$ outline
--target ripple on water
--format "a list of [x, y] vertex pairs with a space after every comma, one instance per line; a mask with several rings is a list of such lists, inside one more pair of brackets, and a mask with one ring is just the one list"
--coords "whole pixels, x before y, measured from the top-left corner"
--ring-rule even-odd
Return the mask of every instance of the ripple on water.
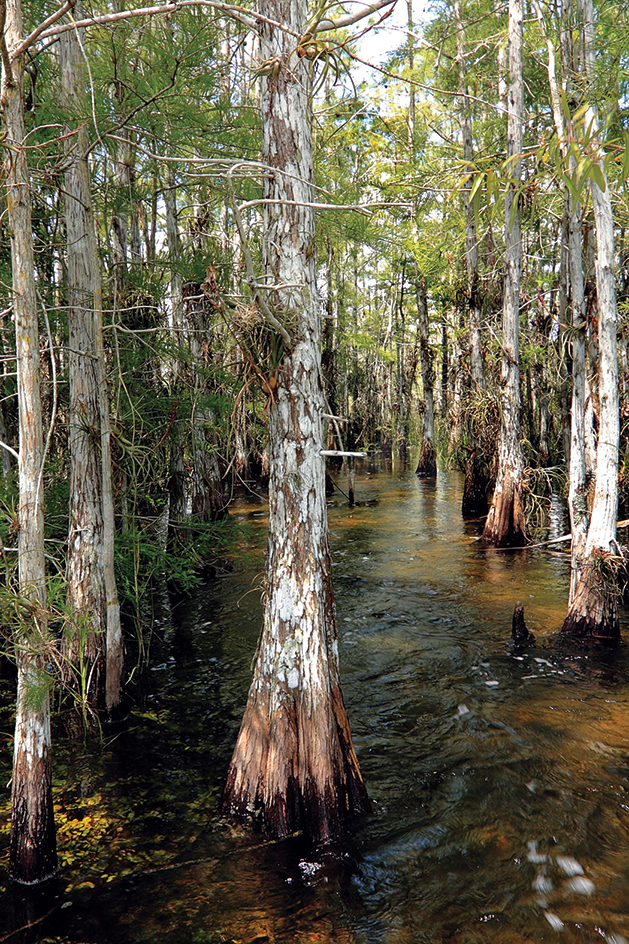
[[[212, 815], [244, 707], [260, 622], [259, 559], [249, 571], [222, 576], [165, 616], [156, 638], [150, 696], [155, 716], [169, 718], [169, 727], [131, 731], [107, 747], [110, 779], [118, 793], [150, 798], [163, 791], [162, 817], [177, 811], [181, 824], [173, 868], [77, 891], [61, 923], [41, 932], [75, 943], [117, 944], [157, 940], [162, 944], [222, 941], [341, 944], [525, 944], [558, 940], [626, 944], [629, 928], [629, 658], [624, 647], [609, 655], [561, 646], [557, 637], [565, 612], [569, 576], [565, 559], [542, 552], [491, 552], [477, 542], [482, 522], [466, 523], [460, 517], [461, 476], [441, 473], [435, 483], [419, 482], [412, 473], [381, 474], [373, 467], [369, 476], [357, 473], [356, 492], [365, 504], [352, 509], [340, 498], [329, 509], [343, 687], [359, 760], [374, 804], [373, 814], [353, 824], [348, 836], [334, 847], [316, 850], [300, 837], [274, 844], [220, 822]], [[511, 617], [517, 600], [524, 602], [526, 623], [536, 635], [536, 646], [515, 650], [510, 645]], [[164, 855], [155, 834], [157, 817], [144, 825], [138, 815], [132, 841]], [[206, 825], [190, 838], [185, 816], [203, 805]], [[554, 502], [554, 528], [565, 528], [562, 507]]]

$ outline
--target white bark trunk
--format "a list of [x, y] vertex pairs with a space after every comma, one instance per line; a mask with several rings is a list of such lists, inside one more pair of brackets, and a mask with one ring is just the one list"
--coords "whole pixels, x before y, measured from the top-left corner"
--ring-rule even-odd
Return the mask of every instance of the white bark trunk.
[[183, 294], [182, 277], [179, 267], [181, 252], [181, 243], [178, 224], [175, 180], [170, 161], [164, 164], [164, 187], [163, 194], [166, 213], [166, 231], [168, 251], [171, 264], [170, 290], [171, 294], [171, 312], [173, 332], [173, 340], [176, 346], [182, 343], [181, 331], [183, 324]]
[[418, 314], [418, 324], [417, 328], [419, 336], [420, 362], [424, 407], [422, 438], [422, 444], [416, 474], [422, 477], [434, 478], [437, 472], [434, 425], [434, 373], [432, 351], [430, 346], [429, 333], [428, 306], [425, 283], [416, 271], [416, 294]]
[[[617, 589], [611, 574], [605, 572], [605, 555], [615, 551], [618, 490], [619, 408], [617, 348], [617, 313], [614, 272], [614, 240], [612, 207], [606, 175], [603, 150], [600, 146], [595, 158], [605, 185], [603, 189], [592, 179], [591, 186], [597, 239], [596, 281], [597, 291], [599, 364], [599, 429], [596, 459], [596, 477], [593, 503], [583, 558], [563, 630], [573, 635], [592, 635], [600, 638], [615, 639], [619, 636]], [[583, 20], [583, 43], [585, 71], [591, 82], [594, 78], [595, 60], [594, 37], [594, 17], [592, 0], [578, 0]], [[599, 127], [597, 110], [591, 105], [587, 115], [588, 124], [596, 131]]]
[[[469, 342], [470, 374], [473, 382], [477, 389], [483, 389], [485, 384], [482, 352], [481, 329], [481, 310], [478, 241], [473, 202], [470, 197], [473, 182], [471, 178], [466, 181], [463, 189], [466, 229], [466, 264], [468, 280], [469, 315]], [[457, 58], [460, 101], [459, 109], [463, 160], [467, 165], [463, 172], [469, 174], [474, 158], [472, 126], [466, 78], [468, 71], [466, 63], [465, 34], [461, 11], [461, 0], [455, 0], [454, 8], [457, 31]]]
[[[505, 199], [505, 221], [506, 267], [504, 287], [501, 382], [502, 393], [501, 432], [498, 474], [492, 503], [483, 534], [484, 541], [498, 546], [526, 544], [527, 533], [522, 486], [524, 463], [521, 444], [520, 420], [519, 343], [520, 286], [522, 267], [522, 241], [519, 208], [513, 206], [516, 191], [515, 184], [510, 184]], [[510, 85], [507, 102], [508, 110], [508, 130], [507, 153], [511, 175], [516, 183], [520, 179], [521, 168], [519, 157], [522, 153], [523, 139], [523, 74], [522, 51], [523, 37], [522, 14], [522, 0], [509, 0], [509, 57]]]
[[222, 477], [217, 456], [214, 428], [216, 420], [214, 412], [206, 401], [211, 391], [211, 385], [203, 382], [202, 377], [205, 365], [209, 363], [215, 344], [213, 334], [218, 328], [210, 322], [217, 317], [204, 297], [198, 301], [188, 300], [184, 312], [184, 322], [192, 356], [192, 375], [188, 380], [190, 386], [195, 392], [192, 419], [192, 466], [190, 480], [190, 500], [192, 515], [206, 520], [216, 518], [225, 511]]
[[[292, 344], [285, 345], [269, 415], [269, 546], [265, 616], [248, 703], [229, 772], [222, 805], [223, 811], [241, 817], [259, 817], [268, 831], [279, 837], [301, 828], [320, 840], [337, 834], [346, 816], [367, 809], [368, 802], [352, 743], [340, 687], [335, 606], [332, 585], [325, 496], [322, 424], [323, 400], [320, 367], [320, 307], [317, 302], [314, 257], [314, 215], [311, 208], [313, 172], [310, 60], [298, 56], [290, 33], [262, 23], [262, 54], [276, 65], [261, 83], [263, 162], [275, 169], [264, 178], [265, 211], [264, 262], [268, 282], [277, 286], [270, 299], [275, 314], [291, 332]], [[309, 16], [305, 0], [265, 0], [262, 13], [302, 36]]]
[[[10, 71], [3, 70], [2, 103], [8, 155], [7, 201], [11, 239], [13, 286], [13, 312], [15, 321], [19, 420], [19, 579], [21, 596], [29, 600], [33, 609], [32, 621], [25, 621], [20, 633], [17, 655], [18, 682], [13, 766], [11, 832], [9, 871], [14, 880], [27, 884], [43, 881], [56, 872], [57, 862], [51, 780], [51, 745], [49, 695], [45, 677], [45, 652], [48, 641], [45, 573], [43, 495], [40, 487], [43, 451], [39, 345], [29, 172], [25, 144], [23, 90], [23, 60], [19, 56]], [[21, 0], [7, 0], [3, 39], [10, 54], [23, 40]]]
[[[80, 127], [73, 136], [71, 145], [77, 156], [65, 173], [66, 223], [68, 250], [69, 327], [69, 351], [68, 358], [70, 393], [69, 436], [71, 463], [70, 529], [68, 553], [68, 595], [78, 623], [87, 622], [89, 630], [82, 654], [83, 640], [70, 641], [70, 655], [75, 660], [85, 659], [87, 675], [91, 674], [91, 684], [84, 694], [91, 704], [113, 709], [121, 701], [123, 650], [120, 617], [114, 566], [114, 516], [111, 465], [109, 407], [102, 325], [102, 284], [92, 205], [90, 173], [86, 157], [88, 138], [86, 127]], [[87, 77], [81, 48], [75, 32], [70, 30], [60, 37], [60, 55], [64, 106], [79, 113], [86, 108]]]
[[[585, 298], [583, 272], [583, 250], [581, 208], [566, 188], [564, 192], [568, 222], [568, 267], [571, 308], [571, 349], [572, 371], [571, 422], [569, 458], [569, 491], [568, 500], [572, 537], [569, 606], [573, 602], [581, 576], [583, 557], [589, 522], [587, 500], [589, 481], [586, 453], [585, 420], [586, 396]], [[555, 50], [551, 39], [546, 33], [543, 9], [536, 3], [537, 19], [546, 38], [548, 58], [547, 68], [554, 122], [562, 155], [568, 155], [568, 139], [577, 133], [575, 128], [568, 131], [561, 99], [561, 90], [557, 79]], [[562, 49], [561, 61], [566, 69], [573, 70], [566, 17], [567, 11], [563, 8]], [[569, 154], [570, 172], [574, 171], [576, 164], [575, 155]], [[571, 85], [569, 74], [566, 78], [566, 86]]]

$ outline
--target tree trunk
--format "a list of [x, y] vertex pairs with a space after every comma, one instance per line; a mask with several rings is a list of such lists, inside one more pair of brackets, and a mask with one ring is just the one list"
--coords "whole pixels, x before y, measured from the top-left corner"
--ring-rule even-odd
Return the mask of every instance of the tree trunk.
[[127, 129], [123, 128], [119, 131], [117, 146], [117, 153], [114, 165], [115, 197], [115, 211], [112, 216], [111, 236], [112, 240], [112, 255], [114, 266], [115, 305], [116, 310], [124, 308], [126, 303], [126, 289], [128, 278], [127, 256], [128, 248], [128, 205], [130, 182], [130, 152], [129, 133]]
[[[90, 175], [86, 155], [88, 144], [87, 128], [81, 126], [67, 143], [77, 155], [65, 174], [66, 226], [69, 306], [68, 311], [69, 352], [68, 363], [70, 396], [69, 413], [69, 438], [71, 469], [70, 528], [68, 547], [68, 598], [76, 619], [73, 637], [68, 641], [68, 654], [80, 672], [81, 695], [90, 705], [112, 709], [120, 702], [122, 681], [122, 640], [114, 563], [114, 524], [110, 445], [109, 409], [102, 327], [102, 284], [92, 205]], [[76, 31], [68, 31], [60, 36], [60, 57], [63, 99], [66, 109], [81, 114], [85, 108], [86, 78], [84, 61]]]
[[[283, 338], [284, 354], [277, 373], [278, 383], [269, 413], [269, 545], [264, 619], [249, 696], [222, 799], [221, 811], [241, 819], [256, 819], [272, 836], [281, 837], [301, 828], [317, 840], [327, 840], [338, 834], [346, 817], [367, 810], [369, 803], [354, 750], [340, 685], [336, 619], [326, 511], [321, 412], [323, 400], [320, 366], [321, 325], [314, 266], [314, 216], [311, 208], [313, 171], [310, 60], [296, 56], [294, 35], [303, 35], [308, 17], [305, 0], [265, 0], [262, 9], [266, 19], [261, 26], [264, 52], [275, 66], [261, 81], [263, 162], [276, 170], [264, 177], [265, 229], [263, 244], [265, 275], [274, 286], [273, 313], [286, 327], [268, 329]], [[286, 30], [271, 25], [280, 22]]]
[[[82, 156], [87, 150], [87, 128], [82, 126], [70, 139], [71, 127], [63, 129], [68, 137], [66, 151], [77, 155], [65, 172], [68, 302], [69, 445], [71, 472], [67, 569], [67, 596], [75, 620], [66, 640], [66, 653], [76, 672], [69, 680], [79, 689], [78, 695], [95, 707], [104, 701], [106, 627], [106, 598], [102, 568], [103, 538], [100, 472], [97, 439], [100, 424], [96, 366], [93, 358], [94, 334], [93, 326], [94, 282], [93, 261], [96, 254], [89, 242], [95, 240], [88, 165]], [[76, 114], [84, 86], [84, 65], [76, 35], [70, 30], [60, 36], [59, 51], [62, 80], [62, 103], [67, 112]]]
[[564, 199], [564, 206], [559, 234], [561, 246], [560, 255], [560, 268], [557, 303], [557, 319], [560, 325], [559, 344], [561, 353], [560, 362], [560, 386], [559, 390], [561, 415], [561, 438], [566, 467], [569, 466], [570, 458], [571, 422], [569, 409], [570, 391], [570, 348], [569, 337], [570, 333], [567, 327], [570, 258], [569, 247], [570, 213], [570, 203]]
[[199, 298], [186, 298], [184, 308], [184, 325], [192, 356], [192, 369], [187, 383], [194, 394], [191, 427], [191, 441], [190, 509], [193, 516], [205, 520], [212, 520], [224, 514], [226, 509], [223, 482], [217, 456], [215, 435], [216, 417], [208, 401], [212, 391], [212, 378], [207, 376], [211, 364], [211, 354], [217, 347], [215, 335], [217, 328], [211, 319], [216, 320], [215, 312], [207, 298], [202, 295], [205, 288], [211, 293], [216, 290], [216, 279], [213, 269], [208, 267], [208, 280], [198, 289]]
[[[501, 382], [502, 393], [501, 432], [498, 473], [492, 503], [483, 533], [484, 542], [497, 546], [521, 546], [527, 543], [527, 531], [523, 490], [524, 461], [521, 445], [520, 422], [519, 343], [520, 284], [522, 267], [522, 244], [519, 207], [513, 207], [516, 190], [514, 184], [510, 184], [505, 199], [505, 223], [506, 267], [504, 289]], [[508, 97], [508, 130], [507, 153], [513, 179], [517, 181], [520, 174], [519, 156], [522, 152], [523, 125], [522, 20], [522, 0], [509, 0], [509, 51], [510, 85]]]
[[[473, 202], [470, 197], [473, 181], [471, 176], [464, 185], [463, 192], [466, 232], [466, 248], [465, 252], [468, 284], [469, 320], [469, 354], [471, 379], [477, 390], [485, 389], [484, 372], [482, 353], [481, 330], [481, 309], [478, 242]], [[461, 137], [463, 159], [467, 166], [463, 168], [463, 172], [469, 174], [474, 158], [472, 128], [472, 121], [468, 99], [466, 77], [468, 73], [465, 49], [465, 34], [462, 20], [460, 0], [455, 0], [454, 8], [457, 31], [457, 58], [459, 78]]]
[[[15, 323], [18, 383], [19, 435], [19, 504], [18, 515], [19, 583], [21, 597], [30, 601], [31, 611], [18, 630], [17, 660], [18, 680], [11, 802], [12, 806], [9, 872], [14, 880], [27, 885], [43, 881], [56, 872], [57, 858], [51, 780], [51, 753], [49, 681], [45, 671], [48, 636], [47, 628], [42, 479], [43, 443], [39, 369], [40, 363], [29, 172], [25, 145], [23, 61], [20, 56], [9, 70], [3, 69], [2, 103], [8, 152], [7, 198], [11, 241], [13, 282], [13, 311]], [[1, 33], [4, 61], [23, 38], [21, 0], [6, 0], [4, 28]]]
[[[182, 274], [179, 267], [181, 258], [181, 241], [179, 231], [176, 194], [176, 184], [171, 163], [165, 162], [163, 168], [164, 181], [163, 196], [165, 206], [167, 246], [171, 264], [170, 275], [170, 294], [173, 355], [171, 359], [171, 393], [178, 397], [182, 382], [182, 374], [185, 369], [180, 353], [184, 343], [184, 295]], [[180, 542], [186, 543], [190, 534], [185, 528], [185, 521], [187, 513], [187, 497], [184, 452], [184, 441], [185, 437], [182, 421], [176, 417], [170, 435], [169, 482], [169, 523], [168, 548], [176, 547]]]
[[[586, 377], [586, 331], [581, 210], [580, 205], [566, 188], [564, 192], [565, 210], [568, 226], [568, 279], [571, 308], [571, 322], [570, 349], [572, 369], [572, 385], [569, 463], [569, 490], [568, 501], [572, 538], [571, 555], [572, 559], [569, 607], [577, 595], [578, 576], [581, 570], [588, 528], [588, 502], [589, 478], [586, 459], [585, 424]], [[568, 144], [579, 132], [572, 127], [567, 128], [560, 88], [556, 74], [556, 58], [553, 43], [546, 33], [544, 14], [540, 4], [536, 2], [536, 10], [541, 29], [546, 38], [548, 58], [547, 68], [554, 123], [563, 157], [569, 156], [570, 173], [574, 172], [576, 165], [574, 154], [568, 152]], [[561, 50], [561, 61], [566, 73], [567, 98], [571, 98], [572, 76], [575, 70], [569, 26], [569, 4], [565, 2], [562, 9]]]
[[583, 278], [582, 243], [580, 208], [578, 204], [573, 205], [573, 198], [566, 196], [571, 205], [569, 232], [570, 280], [573, 331], [571, 337], [572, 383], [570, 459], [568, 504], [570, 515], [572, 539], [571, 554], [572, 558], [569, 606], [574, 601], [577, 591], [578, 575], [587, 537], [588, 525], [588, 496], [590, 481], [586, 460], [585, 437], [585, 406], [586, 384], [585, 355], [585, 304]]
[[418, 326], [421, 372], [424, 403], [422, 442], [416, 474], [421, 477], [428, 478], [435, 478], [437, 474], [437, 468], [434, 427], [434, 377], [433, 358], [429, 338], [428, 306], [425, 282], [416, 271], [416, 290], [418, 317]]
[[[617, 348], [617, 314], [614, 272], [614, 242], [612, 209], [604, 162], [605, 154], [600, 148], [595, 156], [605, 186], [602, 190], [595, 181], [591, 182], [597, 242], [596, 284], [597, 288], [599, 362], [599, 430], [596, 460], [596, 477], [593, 503], [584, 551], [579, 561], [571, 561], [577, 570], [571, 584], [571, 599], [562, 632], [575, 636], [589, 636], [611, 640], [619, 639], [618, 592], [613, 571], [607, 568], [606, 559], [615, 552], [618, 493], [619, 410]], [[578, 0], [583, 22], [586, 75], [592, 81], [594, 77], [594, 18], [591, 0]], [[590, 127], [598, 129], [598, 117], [594, 108], [590, 106], [587, 117]]]
[[[322, 330], [322, 373], [324, 381], [327, 404], [331, 415], [337, 416], [339, 408], [337, 402], [337, 371], [336, 348], [337, 343], [335, 310], [333, 288], [333, 275], [334, 255], [330, 239], [326, 239], [326, 293], [322, 310], [323, 323]], [[334, 449], [333, 428], [331, 423], [328, 427], [328, 440], [325, 448]]]
[[[470, 176], [463, 187], [463, 197], [465, 210], [467, 290], [469, 314], [469, 369], [473, 387], [472, 402], [485, 387], [481, 334], [481, 308], [478, 239], [473, 202], [470, 198], [473, 180]], [[466, 415], [469, 454], [465, 466], [465, 480], [461, 511], [464, 516], [479, 516], [487, 513], [487, 494], [489, 485], [481, 442], [483, 437], [478, 435], [476, 411], [472, 408]], [[468, 175], [473, 166], [474, 156], [471, 111], [468, 98], [467, 80], [468, 70], [466, 61], [465, 36], [460, 0], [455, 0], [454, 9], [457, 32], [457, 55], [462, 154], [467, 166], [464, 170]]]

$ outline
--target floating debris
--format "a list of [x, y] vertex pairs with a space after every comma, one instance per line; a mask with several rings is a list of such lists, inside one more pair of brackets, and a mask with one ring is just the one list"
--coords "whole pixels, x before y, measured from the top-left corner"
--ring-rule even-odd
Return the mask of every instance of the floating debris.
[[544, 893], [550, 893], [553, 889], [553, 884], [550, 878], [542, 872], [537, 875], [532, 884], [534, 890]]
[[558, 866], [569, 876], [583, 875], [584, 871], [582, 867], [576, 859], [569, 856], [557, 855], [555, 858]]
[[533, 840], [526, 843], [529, 851], [528, 850], [527, 857], [528, 861], [536, 864], [545, 863], [548, 859], [548, 855], [537, 852], [537, 842]]
[[544, 915], [546, 919], [553, 929], [557, 931], [564, 929], [564, 923], [558, 916], [551, 912], [545, 911]]
[[583, 876], [576, 876], [576, 877], [569, 879], [565, 884], [564, 888], [570, 891], [585, 895], [592, 895], [595, 890], [595, 885], [593, 881]]

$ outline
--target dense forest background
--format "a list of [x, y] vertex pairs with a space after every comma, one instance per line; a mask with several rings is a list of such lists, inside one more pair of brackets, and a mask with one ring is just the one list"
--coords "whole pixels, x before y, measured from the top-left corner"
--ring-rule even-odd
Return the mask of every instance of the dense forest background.
[[[247, 281], [258, 267], [263, 215], [260, 186], [256, 43], [247, 28], [213, 10], [195, 8], [91, 26], [82, 44], [88, 80], [83, 98], [64, 105], [55, 35], [26, 53], [26, 110], [42, 352], [44, 425], [49, 437], [44, 476], [47, 550], [53, 572], [64, 575], [69, 503], [67, 271], [63, 172], [78, 146], [78, 128], [87, 129], [92, 192], [103, 278], [104, 333], [110, 394], [118, 576], [126, 613], [136, 615], [143, 590], [162, 569], [167, 545], [169, 575], [185, 588], [193, 583], [200, 563], [212, 559], [230, 526], [218, 523], [234, 486], [265, 472], [265, 417], [271, 402], [275, 353], [257, 324]], [[473, 443], [492, 475], [499, 424], [500, 323], [504, 258], [502, 204], [508, 175], [504, 113], [507, 8], [479, 2], [434, 4], [418, 25], [410, 19], [399, 46], [382, 65], [367, 72], [358, 54], [359, 42], [342, 34], [308, 51], [319, 63], [314, 105], [317, 200], [316, 260], [323, 319], [323, 371], [330, 414], [341, 416], [343, 447], [405, 453], [421, 441], [427, 377], [435, 400], [437, 448], [442, 461], [463, 469]], [[562, 261], [562, 221], [565, 190], [577, 190], [583, 204], [589, 369], [595, 430], [597, 410], [593, 222], [588, 200], [588, 138], [578, 142], [579, 160], [572, 172], [558, 147], [547, 73], [547, 38], [559, 45], [560, 15], [556, 4], [530, 5], [524, 26], [525, 126], [520, 195], [524, 248], [520, 329], [523, 443], [532, 501], [550, 481], [565, 475], [570, 403], [569, 300]], [[628, 251], [626, 174], [627, 24], [616, 2], [597, 11], [597, 76], [588, 89], [604, 119], [606, 166], [613, 202], [616, 236], [622, 414], [626, 415]], [[3, 238], [2, 397], [0, 440], [17, 448], [17, 409], [9, 243], [5, 213]], [[484, 383], [472, 378], [469, 332], [470, 282], [466, 260], [466, 210], [470, 207], [477, 236], [477, 278], [472, 301], [480, 307]], [[11, 454], [3, 449], [2, 507], [5, 568], [10, 574], [16, 482]], [[47, 4], [28, 5], [26, 33], [51, 14]], [[625, 500], [626, 431], [623, 425], [620, 480]], [[338, 449], [337, 431], [329, 422], [329, 446]], [[577, 131], [587, 119], [576, 114]]]
[[[15, 457], [26, 454], [17, 376], [27, 362], [15, 303], [17, 191], [30, 195], [38, 387], [33, 390], [43, 429], [33, 487], [35, 516], [43, 512], [46, 594], [37, 600], [48, 626], [63, 638], [58, 647], [45, 632], [35, 661], [44, 678], [58, 675], [88, 728], [98, 726], [98, 710], [116, 708], [120, 696], [106, 688], [92, 636], [107, 632], [109, 658], [114, 654], [116, 593], [131, 666], [144, 657], [147, 590], [166, 577], [173, 590], [188, 591], [237, 539], [228, 506], [234, 491], [269, 477], [267, 422], [278, 401], [294, 325], [278, 321], [266, 301], [273, 291], [264, 246], [270, 208], [262, 150], [261, 82], [276, 78], [279, 60], [267, 56], [253, 11], [216, 2], [124, 12], [120, 6], [65, 4], [65, 20], [54, 3], [34, 2], [26, 8], [20, 78], [7, 83], [7, 38], [3, 41], [6, 193], [0, 236], [1, 451], [0, 530], [4, 574], [0, 594], [7, 639], [34, 652], [28, 631], [34, 606], [16, 551], [26, 532]], [[497, 478], [507, 370], [515, 365], [528, 537], [544, 530], [545, 500], [553, 489], [567, 495], [577, 342], [583, 345], [583, 481], [578, 488], [586, 513], [592, 505], [605, 378], [595, 216], [601, 194], [611, 201], [613, 220], [620, 431], [618, 477], [622, 518], [629, 499], [627, 312], [629, 293], [628, 121], [629, 21], [625, 2], [599, 3], [591, 21], [586, 3], [532, 2], [523, 4], [521, 147], [515, 147], [509, 129], [514, 72], [508, 45], [511, 5], [474, 0], [434, 3], [420, 15], [409, 0], [398, 47], [367, 69], [360, 40], [364, 30], [385, 30], [391, 6], [382, 5], [359, 23], [319, 29], [332, 8], [322, 7], [295, 41], [295, 58], [310, 63], [316, 229], [302, 255], [316, 269], [328, 451], [377, 451], [406, 460], [419, 451], [419, 474], [438, 475], [435, 461], [466, 472], [467, 512], [484, 514]], [[104, 629], [93, 626], [81, 534], [89, 532], [115, 547], [112, 570], [103, 572]], [[522, 245], [515, 361], [505, 338], [506, 273], [516, 217]], [[578, 223], [583, 284], [578, 290], [568, 246]], [[25, 138], [16, 148], [13, 108], [24, 122]], [[97, 479], [103, 491], [89, 506], [88, 483]]]

